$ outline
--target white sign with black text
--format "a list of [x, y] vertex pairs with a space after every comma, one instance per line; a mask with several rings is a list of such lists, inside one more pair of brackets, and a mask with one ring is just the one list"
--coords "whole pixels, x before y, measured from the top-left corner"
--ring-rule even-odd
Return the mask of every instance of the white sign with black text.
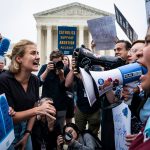
[[87, 21], [89, 30], [91, 34], [95, 44], [96, 44], [96, 50], [106, 50], [113, 49], [115, 45], [116, 37], [116, 33], [115, 20], [114, 16], [105, 16], [107, 17], [103, 17], [95, 19], [89, 20]]

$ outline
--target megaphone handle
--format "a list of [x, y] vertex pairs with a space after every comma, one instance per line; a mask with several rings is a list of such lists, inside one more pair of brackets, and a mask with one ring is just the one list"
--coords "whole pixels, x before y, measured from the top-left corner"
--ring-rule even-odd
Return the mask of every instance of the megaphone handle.
[[75, 73], [79, 73], [80, 71], [79, 72], [78, 60], [78, 56], [75, 56], [74, 54], [73, 58], [75, 59], [75, 64], [74, 69], [73, 69]]

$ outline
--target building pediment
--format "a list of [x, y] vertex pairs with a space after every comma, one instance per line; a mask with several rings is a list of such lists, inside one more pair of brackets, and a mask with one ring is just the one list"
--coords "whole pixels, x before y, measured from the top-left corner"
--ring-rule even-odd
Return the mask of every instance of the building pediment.
[[57, 7], [53, 9], [48, 10], [34, 14], [35, 19], [37, 17], [49, 17], [58, 16], [62, 17], [61, 16], [65, 17], [66, 15], [66, 17], [71, 16], [80, 16], [84, 17], [89, 16], [104, 16], [111, 15], [113, 14], [97, 9], [92, 7], [79, 3], [75, 2], [75, 3], [68, 4], [63, 6]]

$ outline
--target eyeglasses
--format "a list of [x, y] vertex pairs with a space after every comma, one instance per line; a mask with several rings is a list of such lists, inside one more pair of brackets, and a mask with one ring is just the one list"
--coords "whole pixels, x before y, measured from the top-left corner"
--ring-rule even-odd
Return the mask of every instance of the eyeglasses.
[[137, 49], [131, 49], [127, 52], [130, 54], [133, 54], [137, 52], [139, 50]]

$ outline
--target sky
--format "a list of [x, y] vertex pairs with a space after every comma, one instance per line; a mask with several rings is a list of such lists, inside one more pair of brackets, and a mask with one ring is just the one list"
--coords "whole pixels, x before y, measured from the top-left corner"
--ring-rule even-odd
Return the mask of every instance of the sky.
[[[145, 4], [145, 0], [0, 0], [0, 33], [5, 37], [9, 38], [13, 44], [14, 43], [17, 42], [22, 39], [28, 39], [34, 41], [35, 43], [37, 39], [36, 22], [34, 18], [33, 14], [53, 8], [64, 5], [74, 2], [78, 2], [102, 10], [115, 14], [114, 9], [114, 4], [115, 4], [126, 18], [138, 35], [139, 39], [143, 39], [145, 37], [147, 29], [146, 16]], [[127, 39], [126, 35], [123, 32], [116, 22], [117, 35], [119, 39]]]

